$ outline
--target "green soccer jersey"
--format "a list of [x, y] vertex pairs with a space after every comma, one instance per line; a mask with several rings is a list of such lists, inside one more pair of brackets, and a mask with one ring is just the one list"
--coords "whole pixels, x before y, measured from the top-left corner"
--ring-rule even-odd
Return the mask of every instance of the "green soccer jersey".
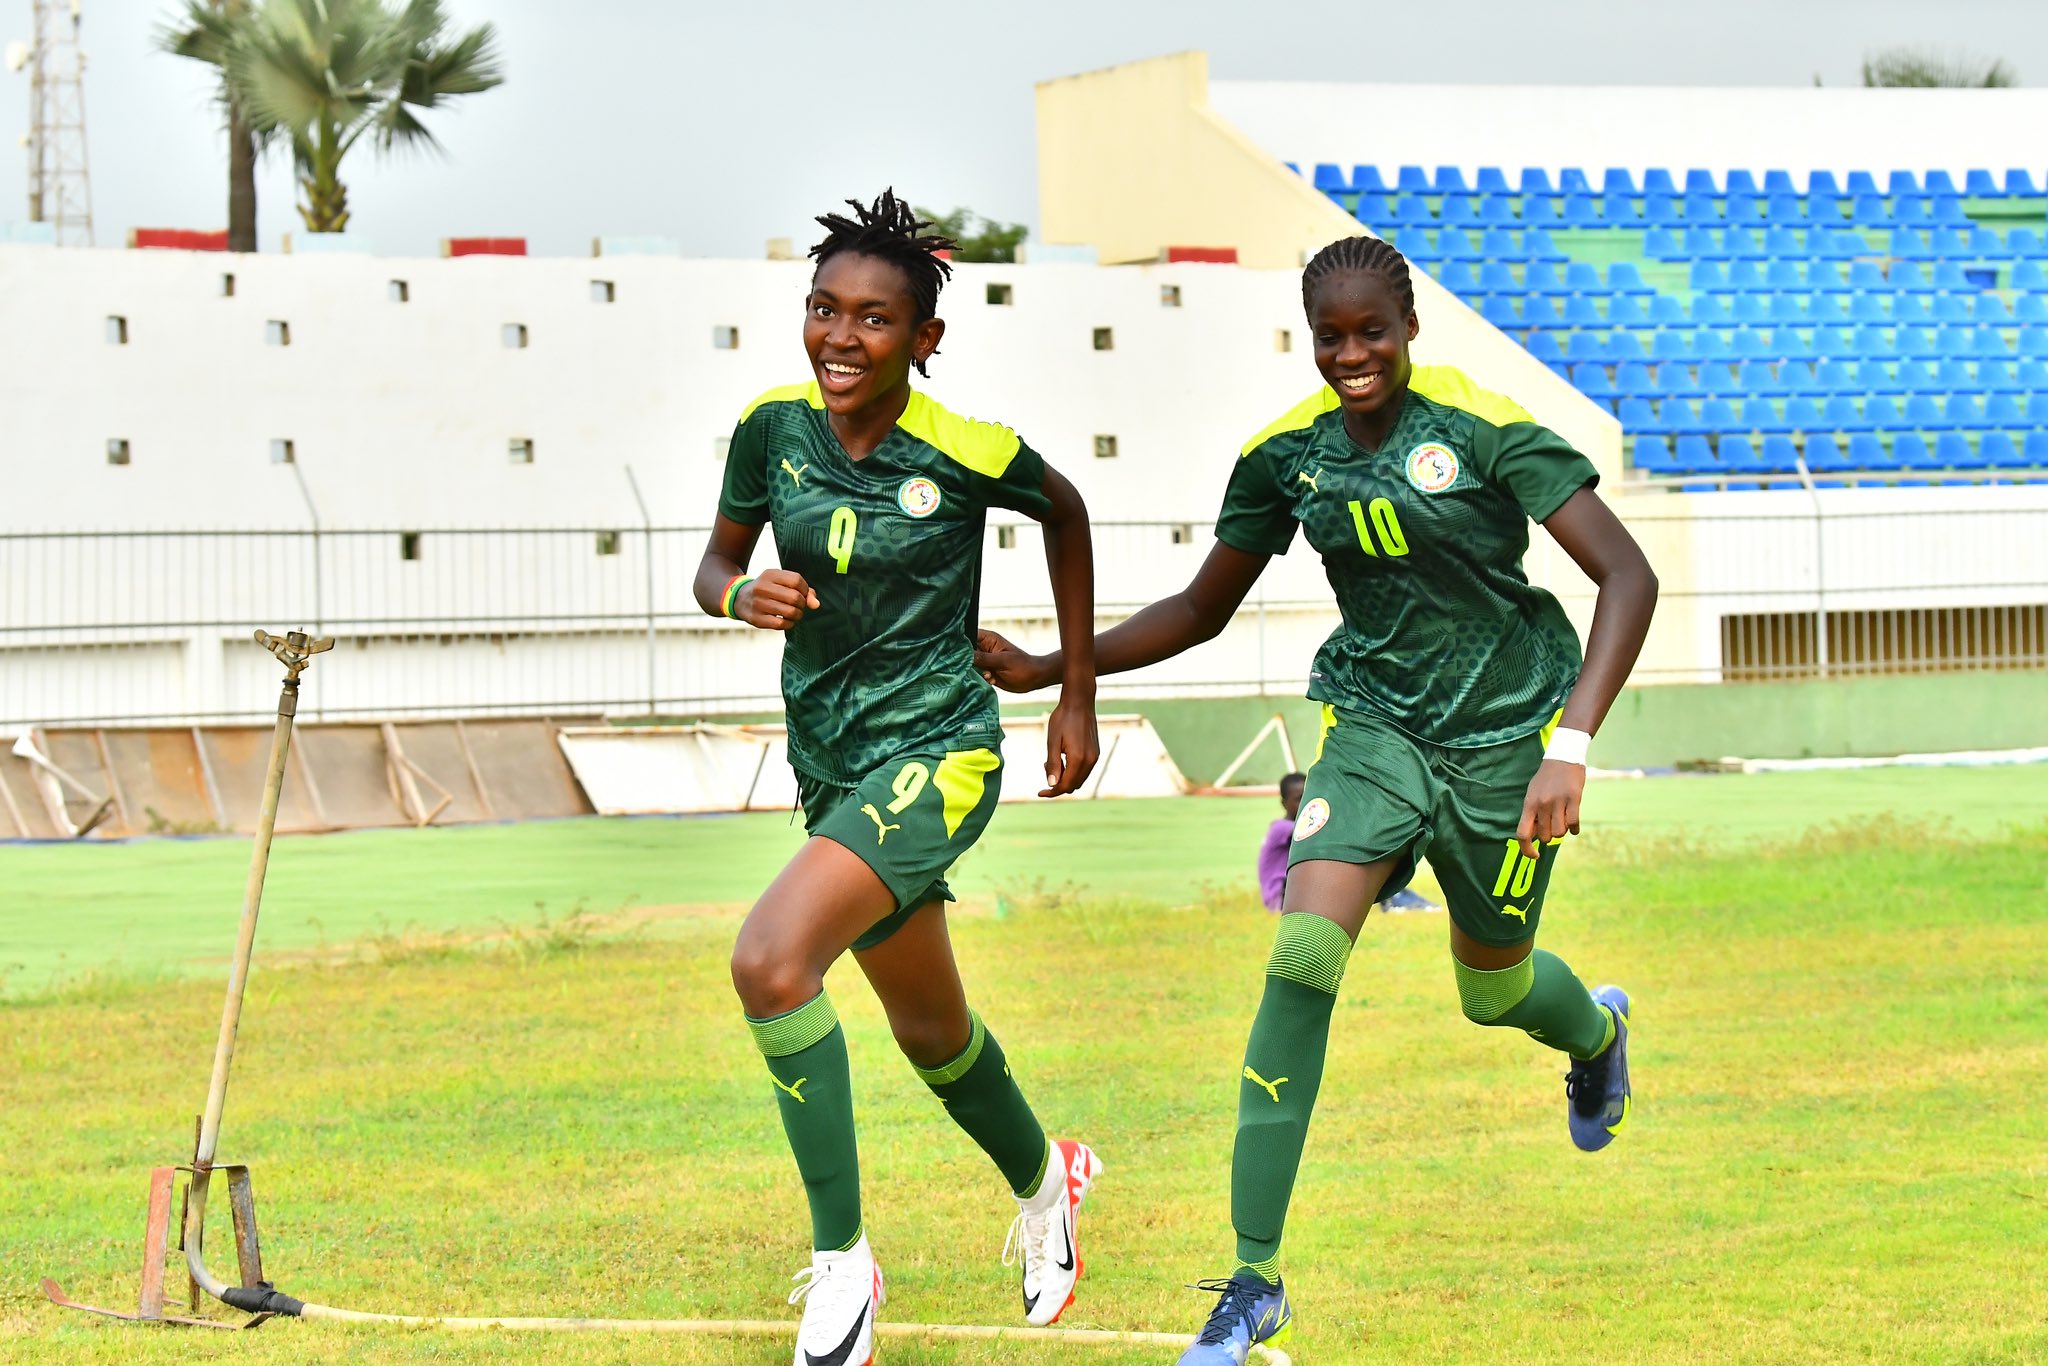
[[1416, 367], [1396, 421], [1379, 451], [1367, 451], [1346, 434], [1338, 395], [1326, 386], [1263, 431], [1245, 447], [1229, 482], [1216, 531], [1219, 541], [1252, 554], [1285, 554], [1298, 522], [1322, 560], [1343, 620], [1314, 658], [1309, 697], [1379, 715], [1420, 738], [1448, 748], [1497, 744], [1540, 729], [1561, 705], [1577, 677], [1582, 658], [1576, 633], [1555, 597], [1528, 582], [1522, 567], [1531, 518], [1540, 522], [1598, 476], [1590, 462], [1507, 398], [1483, 390], [1451, 367]]
[[861, 461], [852, 460], [830, 429], [816, 382], [769, 391], [745, 410], [730, 444], [719, 513], [750, 526], [772, 522], [781, 567], [801, 573], [821, 603], [786, 633], [782, 672], [791, 765], [814, 778], [852, 786], [897, 752], [1000, 747], [1001, 732], [995, 692], [973, 667], [984, 521], [990, 505], [1044, 518], [1044, 462], [1008, 428], [957, 417], [918, 391], [885, 441]]

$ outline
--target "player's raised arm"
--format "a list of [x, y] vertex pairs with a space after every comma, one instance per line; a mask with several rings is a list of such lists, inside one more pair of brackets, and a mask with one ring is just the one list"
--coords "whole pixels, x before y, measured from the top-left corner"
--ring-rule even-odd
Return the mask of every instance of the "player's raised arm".
[[1094, 608], [1092, 544], [1085, 502], [1073, 484], [1049, 465], [1044, 468], [1043, 489], [1048, 508], [1040, 519], [1044, 530], [1046, 556], [1061, 640], [1057, 673], [1061, 683], [1060, 699], [1047, 721], [1046, 787], [1039, 796], [1050, 797], [1076, 792], [1092, 770], [1100, 753], [1095, 710], [1095, 641], [1092, 633]]

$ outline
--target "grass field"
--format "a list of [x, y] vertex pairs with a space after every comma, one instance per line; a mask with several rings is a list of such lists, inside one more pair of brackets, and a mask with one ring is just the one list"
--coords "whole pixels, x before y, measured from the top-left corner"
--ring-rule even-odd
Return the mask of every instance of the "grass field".
[[[2047, 769], [1685, 778], [1596, 787], [1590, 834], [1559, 869], [1543, 939], [1590, 978], [1621, 980], [1638, 997], [1637, 1114], [1623, 1140], [1594, 1158], [1569, 1148], [1556, 1055], [1458, 1017], [1439, 916], [1395, 916], [1368, 926], [1348, 978], [1283, 1259], [1300, 1316], [1295, 1361], [2016, 1361], [2048, 1359], [2048, 987]], [[290, 1293], [365, 1309], [772, 1319], [805, 1255], [802, 1198], [724, 970], [739, 910], [798, 837], [777, 817], [582, 823], [280, 840], [221, 1151], [255, 1166], [269, 1271]], [[1226, 1269], [1232, 1084], [1272, 926], [1247, 894], [1247, 863], [1270, 802], [1221, 800], [1009, 808], [962, 870], [955, 940], [971, 990], [1048, 1125], [1097, 1143], [1111, 1167], [1083, 1220], [1089, 1269], [1069, 1324], [1192, 1332], [1208, 1305], [1181, 1284]], [[788, 1361], [780, 1342], [385, 1333], [284, 1320], [242, 1336], [143, 1330], [60, 1314], [35, 1294], [44, 1273], [97, 1303], [132, 1302], [146, 1168], [190, 1153], [248, 846], [227, 840], [1, 848], [0, 1140], [17, 1161], [0, 1199], [0, 1361]], [[995, 1264], [1011, 1209], [997, 1178], [903, 1064], [855, 970], [831, 978], [855, 1060], [868, 1214], [897, 1322], [1006, 1323], [1015, 1315], [1014, 1275]], [[887, 1342], [886, 1363], [1161, 1361], [1172, 1351]]]

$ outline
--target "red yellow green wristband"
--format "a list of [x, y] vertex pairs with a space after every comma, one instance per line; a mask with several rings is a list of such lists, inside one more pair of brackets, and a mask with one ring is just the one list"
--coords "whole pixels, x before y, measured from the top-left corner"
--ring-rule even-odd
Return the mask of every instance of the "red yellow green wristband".
[[741, 574], [730, 580], [723, 591], [721, 603], [721, 615], [733, 619], [736, 615], [734, 610], [738, 594], [746, 584], [753, 581], [754, 576]]

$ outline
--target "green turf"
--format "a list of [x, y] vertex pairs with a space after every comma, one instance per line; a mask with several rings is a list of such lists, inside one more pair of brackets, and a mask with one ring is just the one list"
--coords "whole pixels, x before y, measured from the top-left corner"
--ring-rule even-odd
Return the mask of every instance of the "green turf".
[[[525, 929], [578, 914], [643, 916], [653, 908], [745, 904], [755, 896], [803, 836], [784, 814], [680, 820], [599, 820], [281, 838], [272, 857], [259, 944], [266, 953], [304, 955], [387, 935]], [[29, 996], [93, 972], [125, 976], [219, 971], [234, 941], [248, 857], [246, 838], [72, 845], [0, 846], [0, 996]], [[1252, 852], [1275, 806], [1269, 797], [1006, 806], [953, 880], [971, 910], [1072, 893], [1145, 896], [1176, 903], [1249, 882]], [[1893, 769], [1601, 782], [1587, 802], [1588, 844], [1620, 836], [1674, 834], [1739, 844], [1892, 812], [1973, 834], [1992, 832], [2023, 814], [2048, 809], [2048, 765], [1988, 769]]]

